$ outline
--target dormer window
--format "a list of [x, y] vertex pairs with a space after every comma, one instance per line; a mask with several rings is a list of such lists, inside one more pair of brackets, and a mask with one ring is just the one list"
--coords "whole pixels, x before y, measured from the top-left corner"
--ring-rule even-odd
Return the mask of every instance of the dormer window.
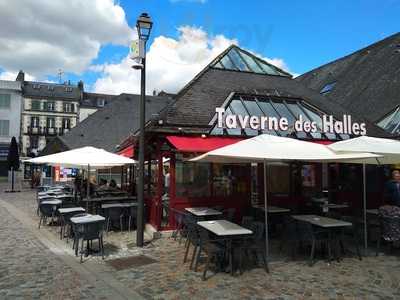
[[333, 89], [336, 84], [336, 82], [332, 82], [327, 84], [321, 89], [320, 94], [322, 94], [324, 95], [330, 93], [332, 89]]

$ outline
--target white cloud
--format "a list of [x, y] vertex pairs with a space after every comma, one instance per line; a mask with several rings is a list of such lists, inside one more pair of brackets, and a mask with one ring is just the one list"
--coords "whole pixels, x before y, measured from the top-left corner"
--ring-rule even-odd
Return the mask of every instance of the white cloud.
[[[17, 79], [16, 78], [18, 74], [18, 72], [13, 72], [5, 71], [0, 73], [0, 80], [9, 80], [13, 81]], [[29, 74], [25, 73], [25, 80], [30, 81], [35, 81], [36, 79], [35, 77]]]
[[75, 0], [65, 1], [43, 0], [19, 0], [7, 1], [1, 0], [0, 5], [0, 67], [9, 72], [15, 72], [22, 69], [35, 76], [41, 76], [51, 74], [55, 75], [60, 67], [66, 72], [77, 73], [84, 71], [97, 56], [101, 45], [110, 44], [127, 45], [133, 34], [126, 21], [124, 10], [112, 0]]
[[[158, 91], [162, 90], [173, 93], [177, 92], [212, 60], [225, 49], [232, 44], [238, 44], [237, 40], [228, 39], [222, 35], [210, 36], [202, 29], [188, 26], [178, 27], [179, 35], [178, 39], [169, 38], [164, 36], [157, 37], [151, 45], [147, 53], [146, 78], [146, 89], [149, 94], [155, 89]], [[124, 92], [136, 93], [140, 93], [140, 71], [132, 69], [133, 61], [126, 57], [119, 63], [92, 66], [90, 70], [100, 72], [101, 76], [94, 84], [93, 89], [98, 92], [117, 94]], [[284, 70], [289, 70], [283, 60], [278, 58], [263, 58]]]

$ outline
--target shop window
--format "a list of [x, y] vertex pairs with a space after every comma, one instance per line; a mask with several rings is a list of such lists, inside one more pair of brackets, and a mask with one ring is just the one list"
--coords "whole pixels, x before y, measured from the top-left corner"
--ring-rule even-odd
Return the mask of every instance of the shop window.
[[236, 165], [216, 164], [212, 164], [213, 172], [212, 184], [213, 192], [213, 196], [227, 197], [241, 195], [250, 195], [251, 184], [250, 179], [250, 165]]
[[176, 197], [187, 197], [196, 198], [209, 197], [211, 196], [210, 189], [210, 163], [194, 163], [190, 162], [176, 161]]
[[267, 179], [269, 183], [269, 192], [273, 194], [288, 195], [289, 195], [290, 191], [290, 164], [278, 163], [276, 164], [270, 164], [268, 165], [269, 171], [269, 176]]

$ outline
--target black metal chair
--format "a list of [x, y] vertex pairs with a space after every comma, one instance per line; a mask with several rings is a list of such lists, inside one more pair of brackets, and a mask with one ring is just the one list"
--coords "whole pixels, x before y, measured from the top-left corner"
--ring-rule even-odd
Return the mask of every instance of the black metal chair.
[[223, 209], [223, 214], [224, 218], [228, 220], [228, 221], [235, 222], [235, 218], [236, 210], [235, 208], [228, 208], [224, 210]]
[[106, 209], [104, 209], [106, 221], [106, 229], [107, 233], [110, 229], [110, 226], [114, 226], [117, 223], [119, 225], [121, 232], [123, 229], [123, 225], [124, 211], [123, 207], [110, 207]]
[[104, 249], [103, 236], [105, 221], [95, 221], [97, 222], [92, 222], [81, 224], [77, 224], [74, 226], [76, 231], [75, 233], [77, 236], [76, 238], [78, 243], [76, 249], [76, 254], [79, 246], [79, 240], [81, 240], [80, 260], [81, 264], [83, 262], [84, 244], [85, 240], [87, 243], [87, 251], [89, 251], [89, 241], [92, 245], [92, 240], [98, 240], [99, 247], [99, 251], [101, 251], [102, 258], [104, 259]]
[[307, 243], [311, 244], [311, 252], [309, 260], [309, 264], [311, 267], [314, 263], [315, 251], [318, 245], [326, 245], [328, 252], [328, 259], [332, 258], [332, 252], [331, 241], [329, 231], [315, 228], [313, 225], [307, 222], [298, 221], [296, 222], [297, 232], [297, 237], [298, 235], [297, 242], [300, 243]]
[[251, 225], [254, 221], [254, 217], [252, 216], [243, 216], [242, 219], [241, 226], [245, 228], [250, 229]]
[[394, 242], [399, 242], [400, 240], [400, 217], [398, 216], [384, 216], [380, 215], [379, 217], [380, 221], [380, 236], [377, 240], [377, 245], [376, 256], [379, 253], [381, 240], [383, 240], [388, 243], [390, 248], [389, 251], [392, 252], [392, 247]]
[[281, 236], [280, 247], [279, 245], [279, 250], [282, 251], [284, 245], [286, 245], [289, 253], [289, 250], [293, 259], [297, 258], [296, 257], [298, 245], [298, 237], [297, 224], [295, 220], [291, 217], [289, 216], [285, 216], [283, 220], [283, 232]]
[[40, 229], [42, 222], [44, 223], [42, 224], [46, 224], [47, 218], [51, 217], [53, 219], [55, 215], [55, 206], [54, 204], [40, 203], [39, 206], [40, 218], [38, 228]]
[[197, 226], [196, 221], [191, 215], [186, 215], [184, 218], [185, 227], [187, 228], [187, 232], [185, 244], [185, 253], [183, 262], [184, 264], [187, 260], [188, 255], [190, 246], [192, 244], [194, 248], [194, 253], [198, 245], [199, 239], [198, 230]]
[[[216, 272], [222, 269], [225, 252], [225, 247], [221, 244], [221, 240], [213, 240], [209, 238], [209, 233], [204, 229], [198, 227], [198, 240], [197, 247], [194, 248], [193, 257], [191, 265], [195, 262], [194, 271], [197, 272], [198, 266], [202, 253], [206, 255], [206, 260], [205, 267], [203, 272], [202, 279], [205, 280], [206, 278], [206, 274], [209, 269], [210, 262], [214, 261], [216, 268]], [[197, 257], [195, 257], [196, 253], [197, 248]]]
[[253, 233], [251, 237], [240, 240], [237, 241], [238, 245], [239, 255], [239, 263], [240, 271], [242, 274], [243, 266], [243, 257], [249, 257], [252, 252], [255, 264], [259, 262], [258, 255], [260, 254], [263, 260], [265, 271], [269, 274], [269, 269], [266, 254], [265, 233], [265, 224], [261, 222], [252, 222], [249, 229], [253, 231]]

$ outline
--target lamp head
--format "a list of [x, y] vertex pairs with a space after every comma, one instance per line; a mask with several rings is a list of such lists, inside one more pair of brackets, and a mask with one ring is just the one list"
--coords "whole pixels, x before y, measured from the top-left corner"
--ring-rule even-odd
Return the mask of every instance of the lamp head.
[[142, 13], [139, 17], [137, 21], [136, 26], [139, 38], [141, 40], [147, 41], [150, 35], [153, 23], [151, 20], [150, 16], [146, 13]]

